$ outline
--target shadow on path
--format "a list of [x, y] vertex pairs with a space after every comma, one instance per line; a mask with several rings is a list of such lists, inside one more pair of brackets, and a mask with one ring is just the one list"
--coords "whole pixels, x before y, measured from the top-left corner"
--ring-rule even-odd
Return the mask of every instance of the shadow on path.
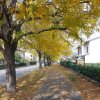
[[32, 100], [83, 100], [81, 96], [80, 92], [75, 90], [71, 83], [68, 79], [66, 80], [64, 76], [61, 74], [59, 70], [56, 69], [59, 68], [58, 65], [53, 65], [47, 73], [46, 80], [41, 87], [36, 93]]

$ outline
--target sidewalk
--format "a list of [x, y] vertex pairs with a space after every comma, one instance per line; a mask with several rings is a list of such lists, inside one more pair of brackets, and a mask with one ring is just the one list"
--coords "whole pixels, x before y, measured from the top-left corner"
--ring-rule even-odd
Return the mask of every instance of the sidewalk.
[[[39, 69], [38, 65], [31, 65], [29, 66], [25, 67], [27, 66], [24, 67], [16, 68], [16, 75], [17, 79], [22, 77], [35, 70]], [[1, 85], [5, 86], [6, 78], [6, 73], [5, 68], [4, 70], [0, 70], [0, 85]]]
[[54, 66], [50, 67], [49, 71], [47, 72], [46, 79], [42, 86], [41, 87], [36, 93], [32, 100], [83, 100], [81, 96], [81, 93], [80, 92], [75, 90], [75, 88], [74, 88], [69, 80], [70, 79], [65, 79], [65, 77], [60, 73], [59, 69], [59, 65], [52, 65]]

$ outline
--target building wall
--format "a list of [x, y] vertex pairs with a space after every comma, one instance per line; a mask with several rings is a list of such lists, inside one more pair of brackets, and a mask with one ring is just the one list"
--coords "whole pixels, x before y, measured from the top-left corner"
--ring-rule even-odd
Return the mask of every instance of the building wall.
[[[100, 37], [92, 39], [89, 41], [89, 53], [85, 54], [84, 48], [83, 50], [83, 54], [82, 55], [86, 54], [85, 55], [85, 63], [100, 63]], [[93, 35], [94, 35], [94, 34], [93, 33]]]
[[21, 56], [21, 57], [27, 61], [29, 61], [29, 62], [33, 60], [34, 59], [32, 54], [23, 50], [18, 50], [15, 52], [18, 52]]
[[29, 61], [32, 61], [33, 59], [33, 57], [31, 53], [25, 52], [25, 59]]

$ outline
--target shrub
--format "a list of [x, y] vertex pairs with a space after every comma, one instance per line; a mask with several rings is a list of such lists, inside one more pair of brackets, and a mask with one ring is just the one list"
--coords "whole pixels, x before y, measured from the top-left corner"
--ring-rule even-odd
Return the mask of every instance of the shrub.
[[31, 63], [30, 61], [30, 65], [35, 65], [36, 63], [36, 61], [32, 61]]
[[5, 65], [0, 65], [0, 70], [5, 69]]
[[76, 71], [79, 72], [79, 73], [84, 75], [96, 81], [100, 82], [100, 67], [94, 66], [95, 67], [91, 66], [86, 66], [78, 65], [70, 61], [61, 61], [60, 64], [71, 69]]
[[[26, 63], [21, 63], [17, 62], [16, 64], [15, 62], [16, 67], [19, 67], [26, 66]], [[0, 65], [0, 70], [5, 69], [5, 66], [7, 65]]]
[[20, 63], [18, 63], [17, 62], [16, 67], [18, 67], [26, 66], [26, 63], [22, 63], [24, 62]]

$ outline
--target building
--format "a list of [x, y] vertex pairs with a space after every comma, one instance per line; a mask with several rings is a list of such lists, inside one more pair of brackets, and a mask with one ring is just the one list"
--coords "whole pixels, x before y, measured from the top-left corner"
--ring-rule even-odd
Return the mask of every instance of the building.
[[99, 32], [95, 32], [87, 39], [86, 40], [82, 45], [77, 47], [78, 57], [77, 56], [77, 61], [83, 61], [85, 63], [100, 63], [100, 33]]
[[20, 55], [26, 62], [30, 62], [34, 60], [36, 61], [37, 58], [34, 56], [29, 52], [28, 52], [21, 48], [18, 48], [16, 52], [20, 54]]

